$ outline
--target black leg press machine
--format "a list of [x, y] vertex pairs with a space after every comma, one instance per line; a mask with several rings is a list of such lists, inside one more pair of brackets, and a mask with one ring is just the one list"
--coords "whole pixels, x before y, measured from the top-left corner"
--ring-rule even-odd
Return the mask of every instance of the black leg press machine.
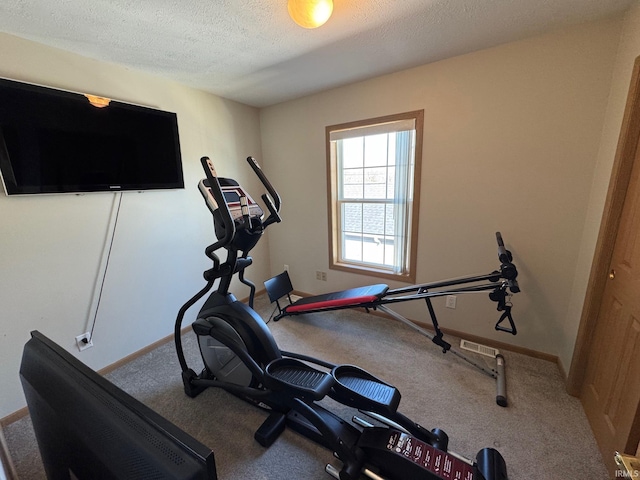
[[[266, 323], [252, 308], [255, 287], [243, 274], [253, 262], [248, 253], [258, 242], [266, 228], [281, 221], [279, 214], [281, 199], [253, 158], [246, 159], [267, 192], [261, 197], [269, 213], [266, 219], [262, 207], [234, 180], [217, 176], [210, 160], [205, 157], [201, 160], [206, 176], [198, 186], [212, 215], [217, 241], [206, 248], [205, 253], [214, 265], [204, 273], [206, 285], [180, 308], [175, 325], [175, 342], [185, 393], [194, 398], [207, 388], [220, 388], [267, 412], [265, 420], [253, 437], [264, 447], [270, 446], [287, 427], [329, 449], [342, 465], [337, 467], [327, 463], [325, 470], [332, 477], [341, 480], [507, 480], [506, 464], [500, 453], [492, 448], [482, 448], [472, 460], [448, 450], [448, 434], [437, 428], [429, 430], [398, 412], [401, 396], [395, 387], [354, 365], [339, 365], [303, 354], [283, 351], [279, 349]], [[182, 322], [187, 310], [209, 293], [192, 326], [198, 342], [205, 369], [198, 374], [187, 365], [182, 343]], [[511, 275], [504, 287], [494, 287], [494, 295], [504, 295], [507, 285], [516, 290], [515, 273], [508, 253], [502, 245], [503, 271], [486, 277], [494, 284], [505, 275]], [[237, 274], [241, 282], [249, 286], [251, 291], [248, 305], [237, 300], [229, 290], [232, 278]], [[321, 403], [327, 397], [357, 412], [349, 421], [338, 416]], [[380, 309], [390, 294], [377, 292], [369, 299]], [[222, 262], [215, 252], [221, 249], [226, 250], [226, 259]], [[429, 298], [426, 290], [422, 287], [414, 296]], [[509, 305], [503, 299], [501, 305], [508, 312]]]
[[[317, 312], [324, 312], [342, 309], [363, 308], [367, 311], [378, 310], [391, 317], [402, 322], [426, 337], [441, 348], [443, 353], [450, 352], [476, 368], [481, 372], [495, 379], [497, 388], [496, 403], [503, 407], [507, 406], [504, 357], [500, 354], [495, 355], [496, 368], [488, 368], [460, 352], [452, 348], [451, 344], [444, 340], [431, 299], [435, 297], [490, 291], [489, 298], [497, 303], [497, 310], [502, 313], [495, 326], [496, 330], [517, 335], [517, 330], [511, 314], [510, 295], [520, 291], [517, 280], [518, 273], [513, 261], [511, 252], [505, 248], [501, 233], [497, 231], [499, 269], [485, 275], [469, 276], [393, 289], [384, 284], [377, 284], [313, 296], [306, 296], [292, 302], [290, 295], [293, 289], [287, 270], [280, 274], [266, 281], [265, 287], [271, 301], [276, 303], [279, 312], [274, 318], [275, 322], [284, 317]], [[388, 307], [389, 304], [425, 299], [433, 329], [432, 333]], [[282, 307], [280, 303], [286, 296], [290, 303]]]

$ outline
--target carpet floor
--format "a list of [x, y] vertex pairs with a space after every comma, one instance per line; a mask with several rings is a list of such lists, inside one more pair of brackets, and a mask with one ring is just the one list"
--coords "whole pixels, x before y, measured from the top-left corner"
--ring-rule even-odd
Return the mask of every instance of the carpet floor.
[[[449, 449], [472, 459], [484, 447], [495, 447], [505, 456], [510, 480], [579, 478], [601, 480], [609, 478], [580, 402], [565, 392], [563, 380], [555, 364], [504, 350], [509, 407], [503, 408], [495, 404], [495, 381], [451, 354], [444, 354], [424, 337], [398, 322], [353, 309], [333, 312], [310, 314], [268, 323], [281, 350], [303, 353], [332, 362], [357, 365], [397, 387], [403, 395], [399, 411], [428, 428], [440, 428], [449, 434]], [[182, 428], [214, 451], [219, 480], [243, 479], [260, 480], [331, 478], [323, 471], [326, 463], [339, 464], [327, 450], [291, 431], [286, 431], [266, 450], [253, 439], [253, 434], [267, 416], [264, 412], [221, 390], [209, 389], [194, 399], [184, 395], [174, 344], [169, 342], [106, 375], [109, 380]], [[4, 431], [12, 458], [20, 479], [37, 480], [45, 478], [29, 416], [6, 427]], [[190, 366], [198, 372], [202, 366], [194, 333], [184, 334], [184, 346]], [[256, 298], [256, 311], [268, 319], [274, 309], [264, 295]], [[469, 353], [478, 362], [492, 368], [493, 359]], [[349, 419], [348, 408], [322, 400]], [[455, 346], [459, 340], [448, 336], [448, 341]]]

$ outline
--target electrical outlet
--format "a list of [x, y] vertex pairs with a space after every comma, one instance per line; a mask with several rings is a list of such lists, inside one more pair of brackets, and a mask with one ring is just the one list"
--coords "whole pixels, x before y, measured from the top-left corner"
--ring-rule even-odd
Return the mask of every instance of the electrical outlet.
[[77, 347], [78, 347], [79, 351], [82, 351], [88, 348], [93, 347], [93, 343], [92, 341], [90, 332], [87, 332], [83, 334], [75, 337]]
[[287, 272], [289, 271], [289, 266], [288, 264], [284, 264], [284, 271], [288, 271]]
[[327, 281], [327, 273], [325, 272], [321, 272], [321, 280], [323, 281]]
[[316, 280], [321, 280], [322, 278], [322, 272], [320, 271], [316, 271]]
[[456, 301], [457, 299], [455, 295], [447, 295], [446, 298], [446, 304], [445, 304], [447, 308], [455, 309], [456, 307]]

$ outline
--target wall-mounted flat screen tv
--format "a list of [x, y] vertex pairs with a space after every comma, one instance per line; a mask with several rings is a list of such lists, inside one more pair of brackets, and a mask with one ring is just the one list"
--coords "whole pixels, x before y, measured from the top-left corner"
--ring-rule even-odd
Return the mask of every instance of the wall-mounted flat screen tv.
[[176, 114], [137, 105], [113, 101], [102, 107], [92, 96], [4, 79], [0, 79], [0, 171], [5, 191], [8, 195], [25, 194], [77, 193], [86, 192], [185, 188], [184, 184]]

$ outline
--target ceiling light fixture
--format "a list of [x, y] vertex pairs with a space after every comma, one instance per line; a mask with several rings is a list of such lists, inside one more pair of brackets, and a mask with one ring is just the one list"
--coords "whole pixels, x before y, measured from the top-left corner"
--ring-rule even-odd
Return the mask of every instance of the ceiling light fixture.
[[103, 97], [87, 94], [83, 95], [88, 99], [91, 105], [98, 108], [103, 108], [109, 105], [111, 100], [109, 98]]
[[324, 24], [331, 16], [333, 9], [333, 0], [288, 0], [288, 10], [291, 17], [296, 23], [302, 27], [310, 29], [316, 28]]

